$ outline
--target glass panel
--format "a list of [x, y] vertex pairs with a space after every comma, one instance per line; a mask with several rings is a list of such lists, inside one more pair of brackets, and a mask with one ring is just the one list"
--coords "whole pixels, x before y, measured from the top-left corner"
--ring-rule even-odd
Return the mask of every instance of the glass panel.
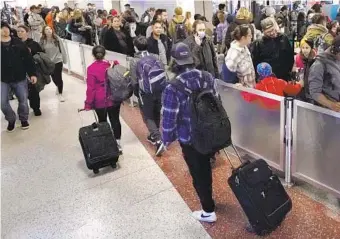
[[340, 124], [340, 116], [337, 117], [325, 114], [309, 109], [304, 108], [300, 106], [297, 106], [296, 133], [295, 149], [296, 149], [295, 159], [296, 171], [300, 174], [307, 176], [316, 182], [332, 188], [340, 194]]
[[[275, 163], [278, 169], [283, 170], [279, 165], [283, 166], [283, 163], [280, 164], [282, 158], [283, 161], [283, 148], [282, 150], [283, 139], [280, 139], [281, 135], [281, 130], [280, 125], [285, 122], [280, 122], [281, 118], [280, 109], [281, 111], [280, 101], [268, 99], [269, 98], [261, 98], [263, 104], [259, 104], [254, 102], [248, 102], [249, 100], [245, 100], [245, 95], [242, 95], [240, 90], [223, 86], [219, 86], [219, 92], [221, 95], [223, 105], [229, 115], [232, 127], [232, 136], [234, 144], [252, 153], [260, 156], [266, 160]], [[271, 109], [268, 109], [268, 104]]]
[[81, 52], [79, 43], [70, 41], [66, 41], [69, 56], [70, 64], [70, 70], [75, 73], [80, 74], [78, 75], [84, 76], [84, 74], [83, 70], [84, 70], [81, 59]]

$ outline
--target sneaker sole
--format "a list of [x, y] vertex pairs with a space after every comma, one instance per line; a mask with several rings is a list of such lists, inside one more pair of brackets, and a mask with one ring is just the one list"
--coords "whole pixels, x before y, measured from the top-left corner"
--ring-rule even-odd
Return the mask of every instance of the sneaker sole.
[[21, 127], [22, 130], [26, 130], [29, 129], [29, 126], [25, 126], [27, 127]]
[[7, 129], [8, 134], [9, 133], [13, 133], [15, 131], [15, 127], [13, 130], [9, 130]]
[[215, 223], [217, 220], [218, 219], [211, 220], [204, 218], [198, 218], [193, 215], [192, 216], [193, 218], [201, 222], [211, 223]]

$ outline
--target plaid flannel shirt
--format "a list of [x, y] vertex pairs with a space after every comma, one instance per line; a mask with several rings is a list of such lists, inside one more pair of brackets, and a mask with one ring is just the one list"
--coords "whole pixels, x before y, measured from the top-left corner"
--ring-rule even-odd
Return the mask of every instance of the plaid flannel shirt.
[[225, 63], [229, 71], [237, 73], [237, 77], [242, 85], [246, 87], [254, 88], [256, 83], [256, 78], [255, 71], [250, 51], [249, 51], [248, 47], [242, 47], [242, 48], [237, 45], [236, 41], [233, 41], [225, 59]]
[[[162, 106], [162, 139], [165, 145], [167, 146], [171, 143], [177, 140], [181, 143], [186, 144], [190, 144], [191, 138], [191, 124], [189, 108], [187, 107], [189, 98], [186, 94], [178, 90], [170, 83], [165, 89], [163, 93]], [[176, 77], [176, 84], [183, 84], [188, 92], [196, 91], [200, 89], [210, 89], [214, 94], [218, 95], [216, 88], [216, 79], [209, 73], [194, 69], [183, 73]], [[203, 86], [200, 85], [200, 80], [204, 76]]]

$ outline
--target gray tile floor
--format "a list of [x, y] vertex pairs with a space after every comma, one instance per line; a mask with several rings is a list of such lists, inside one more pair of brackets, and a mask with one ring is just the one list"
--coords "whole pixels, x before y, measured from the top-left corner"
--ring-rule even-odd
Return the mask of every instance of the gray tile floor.
[[[123, 135], [122, 139], [124, 154], [121, 158], [117, 171], [110, 168], [103, 169], [98, 176], [94, 176], [92, 171], [87, 170], [78, 141], [78, 130], [81, 125], [81, 121], [76, 110], [83, 106], [86, 85], [78, 80], [64, 74], [66, 103], [59, 103], [55, 94], [55, 87], [52, 82], [41, 94], [42, 109], [43, 115], [40, 117], [30, 116], [31, 128], [27, 131], [22, 131], [19, 127], [12, 133], [4, 132], [7, 125], [2, 116], [1, 130], [1, 200], [2, 238], [14, 239], [29, 238], [53, 239], [60, 238], [176, 238], [210, 238], [200, 223], [191, 218], [191, 212], [176, 190], [127, 125], [123, 121]], [[84, 124], [91, 124], [94, 118], [89, 111], [82, 114]], [[16, 108], [16, 101], [11, 102]]]

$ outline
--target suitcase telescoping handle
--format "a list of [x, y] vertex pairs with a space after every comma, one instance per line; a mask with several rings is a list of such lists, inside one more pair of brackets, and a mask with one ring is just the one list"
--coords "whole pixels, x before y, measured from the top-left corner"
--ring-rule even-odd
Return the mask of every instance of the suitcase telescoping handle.
[[[226, 149], [225, 147], [223, 150], [226, 155], [230, 165], [231, 165], [232, 170], [235, 170], [235, 167], [233, 165], [229, 156], [229, 154]], [[243, 163], [240, 156], [238, 151], [232, 142], [230, 146], [233, 148], [234, 152], [235, 150], [236, 155], [241, 163], [241, 164]]]
[[[81, 120], [82, 126], [84, 126], [83, 119], [81, 115], [81, 112], [86, 111], [85, 109], [78, 109], [78, 113]], [[93, 113], [95, 120], [95, 121], [98, 125], [99, 121], [98, 118], [94, 110], [91, 110]]]

